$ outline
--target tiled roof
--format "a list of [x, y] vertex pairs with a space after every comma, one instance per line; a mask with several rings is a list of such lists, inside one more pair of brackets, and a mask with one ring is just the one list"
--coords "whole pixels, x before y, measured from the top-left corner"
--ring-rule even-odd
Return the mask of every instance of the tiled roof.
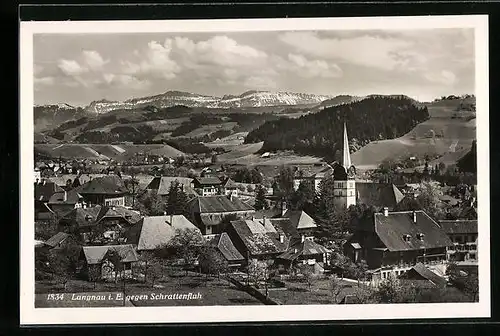
[[125, 245], [117, 245], [95, 246], [83, 246], [83, 252], [86, 258], [87, 264], [99, 264], [105, 258], [106, 254], [110, 251], [114, 251], [118, 253], [121, 258], [121, 262], [134, 262], [138, 261], [138, 256], [134, 249], [132, 245], [129, 244]]
[[201, 235], [201, 231], [182, 215], [168, 216], [149, 216], [142, 219], [131, 228], [127, 234], [127, 243], [136, 244], [138, 250], [152, 250], [164, 246], [170, 242], [175, 235], [177, 230], [194, 230]]
[[285, 252], [278, 257], [281, 259], [294, 260], [300, 256], [312, 256], [325, 253], [330, 253], [331, 251], [323, 246], [309, 239], [305, 239], [304, 242], [299, 242], [292, 245]]
[[190, 208], [193, 212], [200, 213], [216, 213], [229, 212], [246, 211], [250, 211], [254, 210], [254, 208], [238, 199], [237, 197], [233, 197], [232, 200], [226, 196], [200, 196], [193, 199], [188, 203]]
[[54, 193], [50, 198], [48, 202], [49, 206], [51, 204], [74, 204], [78, 203], [81, 196], [78, 191], [81, 190], [81, 185], [80, 187], [74, 188], [68, 191], [63, 191]]
[[167, 195], [172, 182], [176, 181], [184, 187], [184, 191], [188, 194], [196, 194], [196, 193], [191, 186], [193, 180], [192, 178], [182, 177], [158, 176], [153, 178], [153, 180], [147, 185], [146, 189], [156, 190], [159, 196]]
[[439, 220], [439, 224], [444, 231], [448, 234], [478, 234], [478, 225], [477, 220]]
[[43, 182], [34, 184], [34, 194], [35, 200], [44, 202], [48, 202], [51, 196], [55, 193], [64, 191], [63, 189], [53, 182], [49, 181], [45, 181]]
[[196, 183], [200, 185], [221, 185], [222, 183], [222, 181], [217, 177], [198, 177], [196, 178], [195, 179], [195, 183]]
[[243, 261], [245, 258], [241, 254], [236, 248], [233, 243], [228, 234], [224, 232], [215, 236], [211, 241], [211, 244], [217, 246], [218, 250], [222, 253], [226, 260], [235, 262], [236, 261]]
[[131, 224], [132, 224], [140, 220], [140, 215], [136, 211], [130, 210], [124, 207], [120, 206], [107, 206], [95, 205], [95, 206], [84, 208], [76, 208], [64, 215], [61, 219], [67, 222], [71, 222], [75, 223], [79, 226], [84, 226], [96, 224], [100, 221], [105, 218], [122, 218]]
[[285, 240], [284, 243], [280, 243], [278, 231], [267, 220], [264, 226], [261, 220], [237, 220], [230, 223], [232, 227], [251, 255], [274, 254], [280, 253], [284, 251], [288, 245], [288, 241]]
[[284, 215], [285, 218], [289, 218], [290, 220], [295, 226], [298, 229], [316, 228], [317, 226], [315, 222], [306, 212], [302, 211], [297, 211], [287, 210]]
[[61, 243], [67, 238], [70, 236], [68, 233], [63, 232], [59, 232], [53, 236], [46, 241], [45, 240], [45, 244], [51, 247], [55, 247]]
[[127, 190], [122, 179], [115, 175], [109, 175], [94, 179], [82, 185], [80, 192], [81, 195], [90, 194], [118, 195], [120, 195], [127, 193]]
[[[374, 213], [375, 231], [384, 245], [391, 251], [420, 250], [418, 249], [452, 246], [452, 242], [447, 235], [436, 222], [423, 211], [415, 211], [416, 219], [416, 223], [413, 222], [413, 211], [397, 212], [389, 212], [388, 217], [381, 213]], [[419, 234], [425, 234], [422, 241], [416, 236]], [[409, 235], [409, 241], [405, 241], [404, 236]]]
[[402, 193], [394, 184], [386, 183], [362, 182], [356, 182], [356, 192], [359, 203], [370, 205], [377, 207], [388, 207], [394, 209], [396, 206], [404, 197]]
[[223, 187], [226, 188], [236, 188], [238, 187], [236, 183], [230, 178], [227, 178], [223, 183]]
[[428, 280], [437, 286], [443, 286], [446, 284], [446, 280], [442, 277], [438, 275], [426, 267], [421, 263], [417, 263], [411, 270], [415, 271], [417, 273], [422, 277]]
[[396, 206], [394, 209], [396, 211], [402, 211], [410, 209], [415, 210], [422, 210], [423, 208], [422, 206], [416, 198], [411, 195], [407, 196], [405, 196]]
[[300, 240], [300, 235], [296, 227], [292, 221], [288, 218], [270, 218], [269, 220], [274, 227], [279, 231], [284, 233], [286, 237], [290, 239], [292, 241]]
[[123, 218], [131, 224], [138, 222], [141, 218], [140, 214], [136, 211], [128, 209], [122, 206], [102, 206], [97, 218], [98, 222], [106, 218]]

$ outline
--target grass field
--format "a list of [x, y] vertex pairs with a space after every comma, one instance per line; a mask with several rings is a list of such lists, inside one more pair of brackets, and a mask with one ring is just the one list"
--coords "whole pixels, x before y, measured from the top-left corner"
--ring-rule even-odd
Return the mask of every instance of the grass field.
[[257, 152], [262, 148], [263, 144], [263, 142], [258, 142], [260, 143], [250, 144], [244, 144], [237, 146], [234, 147], [230, 152], [222, 154], [219, 157], [219, 161], [227, 163], [230, 163], [249, 155], [253, 154]]

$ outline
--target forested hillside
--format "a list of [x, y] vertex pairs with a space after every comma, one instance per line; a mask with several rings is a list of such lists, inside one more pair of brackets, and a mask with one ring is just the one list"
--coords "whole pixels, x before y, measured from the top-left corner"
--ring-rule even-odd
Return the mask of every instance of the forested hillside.
[[282, 118], [278, 120], [267, 122], [249, 133], [245, 140], [246, 143], [265, 141], [262, 151], [285, 150], [293, 150], [299, 153], [316, 155], [330, 158], [341, 145], [342, 137], [343, 122], [346, 122], [352, 151], [371, 141], [398, 137], [410, 131], [413, 127], [429, 118], [427, 107], [417, 107], [414, 100], [404, 96], [374, 96], [353, 103], [326, 108], [317, 113], [306, 115], [296, 119]]

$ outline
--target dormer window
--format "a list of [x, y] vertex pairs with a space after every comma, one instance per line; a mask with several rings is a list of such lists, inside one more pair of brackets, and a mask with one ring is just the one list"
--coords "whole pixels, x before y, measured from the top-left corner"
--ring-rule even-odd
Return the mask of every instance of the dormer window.
[[406, 242], [410, 242], [411, 238], [412, 237], [408, 234], [404, 234], [406, 235], [403, 235], [403, 240]]
[[419, 239], [421, 241], [425, 240], [424, 239], [424, 234], [422, 233], [418, 233], [417, 235], [417, 239]]

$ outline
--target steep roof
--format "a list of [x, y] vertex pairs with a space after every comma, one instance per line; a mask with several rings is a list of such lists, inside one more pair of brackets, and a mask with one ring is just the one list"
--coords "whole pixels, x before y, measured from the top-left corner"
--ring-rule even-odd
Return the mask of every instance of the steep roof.
[[68, 191], [62, 191], [54, 193], [50, 198], [48, 202], [49, 206], [51, 204], [75, 204], [79, 202], [81, 196], [79, 193], [80, 189], [81, 191], [81, 185], [80, 187], [74, 188]]
[[288, 241], [284, 239], [284, 243], [280, 243], [279, 237], [281, 233], [270, 223], [269, 219], [265, 221], [261, 220], [238, 220], [234, 221], [231, 221], [231, 225], [234, 230], [245, 246], [248, 251], [251, 255], [276, 254], [284, 251], [288, 245]]
[[238, 187], [236, 183], [230, 178], [228, 178], [222, 183], [224, 184], [222, 184], [224, 188], [236, 188]]
[[356, 182], [356, 190], [357, 198], [361, 204], [372, 205], [376, 207], [388, 207], [394, 209], [398, 203], [402, 201], [404, 197], [402, 193], [394, 184], [386, 183], [362, 182]]
[[68, 233], [63, 232], [59, 232], [53, 236], [46, 241], [45, 240], [45, 244], [51, 247], [55, 247], [61, 243], [67, 238], [70, 236]]
[[64, 191], [63, 189], [53, 182], [51, 181], [45, 181], [47, 180], [43, 181], [44, 182], [34, 184], [34, 196], [36, 201], [48, 202], [51, 196], [55, 193]]
[[143, 218], [131, 228], [127, 234], [127, 243], [136, 244], [138, 250], [152, 250], [165, 245], [168, 244], [175, 235], [177, 230], [194, 230], [201, 235], [201, 233], [198, 228], [182, 215], [175, 215], [171, 216], [149, 216]]
[[241, 254], [236, 248], [233, 243], [228, 234], [224, 232], [215, 236], [210, 243], [218, 248], [218, 250], [222, 253], [226, 260], [235, 262], [238, 261], [243, 261], [245, 258]]
[[187, 194], [192, 194], [196, 195], [196, 193], [191, 186], [193, 180], [192, 178], [182, 177], [158, 176], [153, 178], [153, 180], [147, 185], [146, 189], [155, 190], [159, 196], [167, 195], [172, 182], [176, 181], [183, 186], [184, 190]]
[[193, 199], [188, 203], [190, 208], [193, 212], [202, 213], [213, 213], [228, 212], [247, 211], [251, 211], [255, 209], [238, 198], [233, 196], [232, 200], [226, 196], [200, 196]]
[[313, 241], [314, 240], [305, 239], [304, 242], [300, 242], [296, 243], [291, 246], [282, 254], [277, 258], [290, 260], [294, 260], [301, 256], [311, 256], [326, 253], [330, 253], [331, 251], [325, 247]]
[[73, 209], [69, 212], [62, 216], [61, 220], [69, 221], [75, 223], [79, 226], [84, 226], [96, 224], [105, 218], [122, 218], [126, 221], [132, 224], [140, 220], [140, 215], [136, 211], [128, 209], [124, 207], [120, 206], [107, 206], [95, 205], [95, 206], [84, 208], [77, 208]]
[[208, 177], [197, 177], [194, 179], [195, 183], [199, 184], [200, 185], [221, 185], [222, 183], [222, 182], [218, 177], [214, 177], [210, 176]]
[[302, 211], [297, 211], [287, 210], [284, 215], [283, 217], [285, 218], [289, 218], [292, 223], [294, 224], [297, 229], [301, 229], [316, 228], [317, 226], [315, 222], [306, 212]]
[[102, 177], [93, 179], [82, 185], [80, 192], [81, 195], [90, 194], [118, 195], [120, 195], [127, 193], [123, 180], [119, 177], [115, 175], [108, 175]]
[[[426, 248], [430, 248], [452, 246], [452, 242], [447, 235], [436, 222], [423, 211], [415, 211], [416, 219], [416, 223], [413, 222], [413, 211], [395, 212], [389, 212], [387, 217], [382, 213], [374, 213], [375, 231], [382, 242], [386, 246], [389, 251], [395, 251], [416, 250]], [[423, 241], [416, 236], [419, 234], [424, 234]], [[404, 239], [404, 235], [409, 235], [409, 242]]]
[[117, 252], [121, 259], [121, 262], [134, 262], [138, 261], [138, 256], [134, 249], [132, 245], [128, 244], [126, 245], [116, 245], [94, 246], [83, 246], [83, 252], [85, 257], [88, 264], [98, 264], [104, 259], [108, 252], [112, 251]]
[[478, 225], [477, 220], [439, 220], [439, 224], [444, 231], [448, 234], [478, 234]]
[[446, 285], [446, 280], [442, 277], [438, 275], [426, 267], [421, 263], [417, 263], [408, 273], [409, 273], [406, 277], [412, 278], [411, 277], [411, 271], [413, 271], [423, 278], [428, 280], [437, 286], [442, 286]]

